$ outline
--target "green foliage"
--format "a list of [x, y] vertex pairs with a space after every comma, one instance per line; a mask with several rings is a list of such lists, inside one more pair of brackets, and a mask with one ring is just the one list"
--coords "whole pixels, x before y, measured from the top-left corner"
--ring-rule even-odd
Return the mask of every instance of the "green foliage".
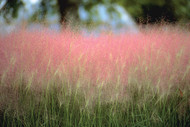
[[138, 18], [140, 18], [144, 20], [151, 20], [147, 18], [152, 18], [152, 23], [153, 22], [162, 20], [164, 17], [166, 20], [173, 21], [177, 21], [184, 20], [189, 21], [190, 19], [190, 13], [189, 15], [190, 9], [190, 1], [188, 0], [158, 0], [154, 1], [150, 0], [139, 0], [141, 1], [135, 0], [120, 0], [122, 1], [121, 3], [129, 12], [133, 16], [138, 20]]
[[186, 20], [188, 22], [190, 19], [190, 12], [189, 14], [190, 10], [190, 1], [188, 0], [174, 0], [172, 1], [174, 6], [175, 6], [175, 11], [174, 9], [176, 17], [182, 20]]
[[12, 18], [17, 18], [18, 17], [18, 13], [21, 6], [22, 7], [24, 5], [23, 1], [19, 0], [8, 0], [4, 7], [3, 7], [1, 11], [0, 9], [0, 15], [2, 15], [6, 21], [6, 22], [10, 22]]
[[[88, 0], [42, 0], [40, 3], [40, 7], [38, 11], [33, 15], [32, 20], [46, 20], [46, 15], [47, 17], [50, 13], [51, 14], [59, 13], [61, 18], [60, 22], [68, 20], [67, 19], [67, 14], [71, 15], [71, 13], [75, 15], [77, 18], [77, 10], [80, 5], [84, 5], [86, 10], [90, 10], [93, 6], [98, 4], [100, 3], [104, 4], [115, 3], [119, 4], [125, 8], [138, 22], [140, 18], [141, 19], [147, 21], [147, 18], [151, 22], [155, 22], [163, 20], [163, 18], [167, 21], [178, 21], [189, 22], [190, 18], [190, 1], [188, 0], [155, 0], [157, 1], [149, 0], [92, 0], [94, 1]], [[5, 7], [1, 10], [0, 14], [3, 15], [6, 20], [6, 21], [10, 21], [11, 19], [12, 18], [16, 18], [18, 15], [19, 9], [24, 6], [23, 1], [21, 0], [8, 0], [8, 1]]]
[[39, 10], [34, 13], [30, 19], [32, 21], [36, 21], [43, 22], [47, 20], [47, 17], [51, 15], [51, 16], [57, 14], [59, 12], [58, 8], [57, 1], [53, 0], [43, 0], [40, 2], [40, 6]]

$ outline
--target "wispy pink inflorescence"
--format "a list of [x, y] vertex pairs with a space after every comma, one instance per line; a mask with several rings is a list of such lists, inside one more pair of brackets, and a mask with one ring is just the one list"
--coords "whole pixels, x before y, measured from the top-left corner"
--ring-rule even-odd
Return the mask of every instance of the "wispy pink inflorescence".
[[[129, 77], [133, 75], [142, 80], [147, 78], [155, 82], [159, 79], [166, 80], [170, 79], [171, 75], [176, 74], [176, 77], [182, 78], [189, 64], [190, 67], [190, 33], [176, 30], [169, 30], [165, 31], [161, 29], [150, 29], [136, 34], [122, 34], [118, 35], [108, 34], [103, 34], [97, 37], [89, 36], [90, 37], [85, 37], [79, 33], [66, 30], [59, 33], [52, 31], [32, 31], [22, 30], [5, 36], [0, 38], [0, 71], [1, 77], [7, 70], [13, 76], [17, 73], [22, 72], [27, 75], [34, 73], [36, 74], [38, 78], [43, 77], [48, 75], [50, 78], [58, 69], [62, 76], [68, 78], [68, 80], [75, 82], [79, 79], [90, 79], [95, 85], [98, 80], [110, 82], [117, 82], [119, 75], [121, 83], [127, 84]], [[186, 78], [190, 78], [190, 73], [186, 74]]]

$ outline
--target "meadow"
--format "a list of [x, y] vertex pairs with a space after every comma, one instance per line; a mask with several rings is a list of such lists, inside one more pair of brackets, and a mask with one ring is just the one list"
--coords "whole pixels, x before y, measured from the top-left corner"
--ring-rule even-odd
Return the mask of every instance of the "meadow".
[[172, 127], [176, 126], [183, 127], [190, 127], [190, 31], [179, 27], [169, 26], [153, 26], [140, 29], [139, 33], [132, 34], [128, 33], [115, 34], [111, 33], [103, 33], [98, 36], [89, 35], [84, 37], [81, 33], [67, 29], [57, 32], [49, 30], [28, 30], [22, 29], [6, 35], [0, 36], [0, 126], [35, 127], [41, 126], [52, 127], [67, 127], [71, 126], [82, 127], [86, 126], [101, 127], [111, 126], [116, 127]]

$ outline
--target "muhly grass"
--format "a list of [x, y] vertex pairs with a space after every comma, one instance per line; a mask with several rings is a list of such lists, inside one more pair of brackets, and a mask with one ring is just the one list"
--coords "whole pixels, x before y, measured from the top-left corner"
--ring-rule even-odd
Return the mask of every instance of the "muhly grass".
[[143, 29], [137, 34], [122, 34], [116, 35], [109, 33], [101, 34], [97, 37], [92, 36], [84, 37], [79, 33], [69, 30], [65, 30], [59, 33], [57, 32], [44, 30], [38, 31], [34, 31], [22, 30], [6, 35], [0, 37], [0, 126], [50, 126], [54, 127], [59, 126], [119, 126], [161, 126], [159, 127], [168, 126], [183, 126], [185, 127], [190, 126], [190, 62], [190, 32], [176, 28], [165, 26], [159, 28], [157, 27], [153, 28]]

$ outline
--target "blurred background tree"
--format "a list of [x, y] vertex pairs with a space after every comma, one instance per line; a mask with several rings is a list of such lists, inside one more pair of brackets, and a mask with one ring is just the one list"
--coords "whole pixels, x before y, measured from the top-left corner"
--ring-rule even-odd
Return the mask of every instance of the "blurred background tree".
[[139, 22], [143, 21], [144, 23], [148, 22], [150, 23], [155, 22], [159, 22], [163, 20], [170, 22], [174, 22], [179, 21], [184, 22], [182, 21], [188, 22], [190, 19], [190, 0], [155, 0], [157, 1], [149, 0], [121, 0], [122, 2], [122, 4], [135, 19]]
[[0, 16], [4, 16], [3, 17], [6, 21], [7, 22], [9, 23], [13, 18], [17, 18], [18, 16], [19, 9], [23, 6], [23, 2], [20, 0], [0, 0], [0, 6], [1, 4], [0, 12]]
[[[84, 6], [86, 10], [89, 10], [94, 6], [101, 3], [102, 4], [109, 4], [116, 3], [124, 7], [131, 15], [137, 22], [146, 23], [150, 23], [159, 22], [163, 20], [170, 22], [184, 22], [188, 23], [190, 20], [190, 0], [154, 0], [156, 1], [150, 0], [0, 0], [0, 14], [6, 22], [10, 22], [12, 19], [17, 18], [21, 10], [23, 15], [26, 11], [33, 10], [26, 17], [31, 21], [45, 21], [52, 18], [49, 17], [53, 16], [58, 18], [59, 22], [66, 22], [70, 19], [69, 18], [71, 15], [75, 17], [75, 19], [78, 19], [78, 9], [80, 6]], [[2, 7], [1, 8], [2, 1], [6, 1], [6, 4]], [[29, 7], [30, 4], [30, 9]]]

